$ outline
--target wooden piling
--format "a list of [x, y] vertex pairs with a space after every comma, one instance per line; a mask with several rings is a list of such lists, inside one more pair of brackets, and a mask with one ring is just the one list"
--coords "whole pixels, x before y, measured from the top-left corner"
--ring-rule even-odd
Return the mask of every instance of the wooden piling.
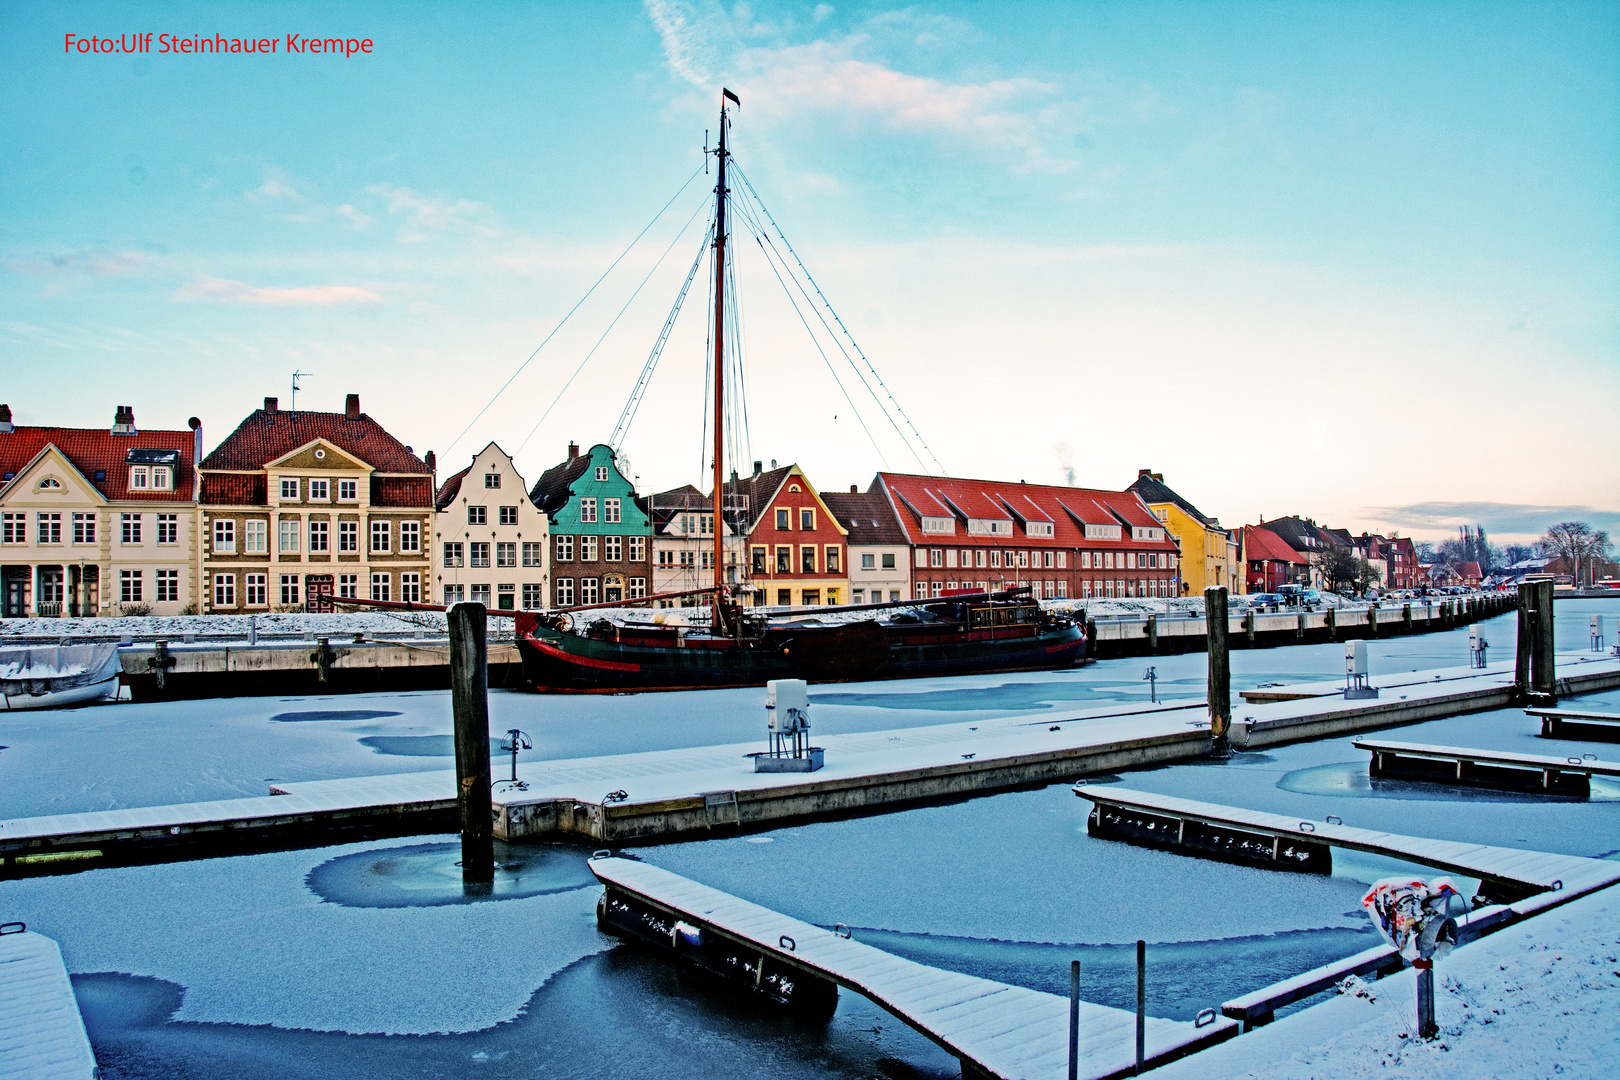
[[[1139, 939], [1136, 944], [1136, 1006], [1135, 1029], [1135, 1075], [1141, 1075], [1145, 1068], [1145, 940]], [[1220, 592], [1225, 593], [1224, 587]]]
[[1533, 649], [1534, 625], [1535, 584], [1525, 583], [1518, 587], [1517, 635], [1515, 665], [1515, 690], [1521, 701], [1528, 700], [1531, 689], [1530, 674]]
[[1158, 650], [1158, 634], [1156, 616], [1149, 614], [1146, 620], [1146, 633], [1148, 640], [1148, 646], [1151, 654], [1156, 654]]
[[1370, 638], [1378, 638], [1378, 633], [1377, 614], [1378, 610], [1376, 604], [1370, 604], [1367, 610], [1367, 636]]
[[1230, 681], [1228, 590], [1224, 587], [1208, 587], [1205, 591], [1206, 630], [1208, 642], [1208, 670], [1207, 695], [1212, 737], [1212, 754], [1217, 757], [1230, 757], [1228, 734], [1231, 714]]
[[1079, 1019], [1079, 984], [1080, 962], [1075, 960], [1071, 962], [1071, 973], [1069, 1007], [1068, 1052], [1068, 1080], [1078, 1080], [1078, 1041]]
[[1539, 696], [1552, 703], [1556, 703], [1556, 684], [1554, 650], [1555, 641], [1554, 618], [1554, 584], [1551, 580], [1534, 583], [1536, 591], [1535, 605], [1534, 646], [1532, 661], [1532, 689]]
[[1337, 623], [1336, 614], [1336, 608], [1329, 607], [1326, 611], [1326, 627], [1329, 641], [1336, 641], [1336, 636]]
[[489, 886], [493, 881], [493, 826], [487, 684], [486, 608], [481, 603], [458, 603], [449, 610], [450, 666], [462, 859], [463, 886]]

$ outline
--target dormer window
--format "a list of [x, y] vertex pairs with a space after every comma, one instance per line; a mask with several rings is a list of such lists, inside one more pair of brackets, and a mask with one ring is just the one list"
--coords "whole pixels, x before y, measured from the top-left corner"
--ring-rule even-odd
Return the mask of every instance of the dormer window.
[[151, 470], [151, 487], [155, 490], [167, 490], [171, 489], [169, 469], [156, 467]]
[[149, 469], [142, 466], [131, 467], [129, 478], [129, 490], [147, 490], [149, 482]]

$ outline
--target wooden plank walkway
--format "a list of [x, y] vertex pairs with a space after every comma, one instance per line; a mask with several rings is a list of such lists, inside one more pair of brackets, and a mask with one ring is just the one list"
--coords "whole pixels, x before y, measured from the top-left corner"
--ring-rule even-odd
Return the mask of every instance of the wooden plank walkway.
[[1542, 719], [1540, 737], [1577, 741], [1596, 738], [1606, 741], [1620, 738], [1620, 714], [1607, 712], [1560, 709], [1525, 709], [1526, 714]]
[[96, 1062], [57, 942], [25, 929], [21, 923], [0, 926], [0, 1077], [34, 1080], [91, 1080], [98, 1075]]
[[[960, 1059], [965, 1070], [1004, 1080], [1055, 1080], [1066, 1076], [1069, 1003], [1065, 998], [919, 964], [711, 888], [646, 863], [605, 856], [591, 860], [591, 870], [604, 885], [698, 927], [758, 951], [773, 962], [818, 975], [869, 998]], [[1135, 1066], [1135, 1018], [1132, 1012], [1081, 1002], [1079, 1056], [1082, 1077], [1108, 1077], [1128, 1074]], [[1221, 1018], [1200, 1028], [1193, 1023], [1148, 1018], [1146, 1026], [1147, 1060], [1161, 1062], [1235, 1035], [1239, 1025]]]
[[1479, 879], [1501, 882], [1533, 893], [1559, 891], [1573, 895], [1620, 881], [1620, 862], [1453, 841], [1437, 840], [1351, 827], [1338, 822], [1314, 821], [1132, 790], [1111, 785], [1077, 785], [1074, 793], [1100, 806], [1114, 806], [1162, 816], [1240, 829], [1287, 839], [1295, 839], [1381, 855]]
[[1547, 771], [1586, 775], [1620, 776], [1620, 762], [1601, 761], [1590, 755], [1584, 757], [1537, 755], [1382, 740], [1358, 739], [1352, 745], [1377, 754], [1386, 754], [1456, 763], [1460, 767], [1473, 763], [1496, 764]]

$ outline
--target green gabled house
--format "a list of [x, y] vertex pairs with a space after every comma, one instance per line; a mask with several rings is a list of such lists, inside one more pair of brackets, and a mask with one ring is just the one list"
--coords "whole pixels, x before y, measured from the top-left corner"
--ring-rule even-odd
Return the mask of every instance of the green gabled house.
[[612, 447], [599, 443], [581, 455], [578, 445], [570, 442], [568, 459], [539, 476], [529, 498], [551, 521], [552, 601], [556, 609], [592, 604], [635, 601], [648, 595], [652, 575], [651, 524], [648, 515], [637, 503], [633, 483], [619, 472]]

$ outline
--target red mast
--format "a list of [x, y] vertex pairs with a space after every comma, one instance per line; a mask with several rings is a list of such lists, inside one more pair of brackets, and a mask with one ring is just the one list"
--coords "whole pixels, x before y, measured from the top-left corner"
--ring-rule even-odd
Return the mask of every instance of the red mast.
[[740, 107], [740, 101], [732, 92], [723, 88], [719, 127], [718, 172], [716, 195], [715, 253], [714, 368], [713, 527], [715, 545], [713, 565], [715, 591], [712, 595], [712, 633], [719, 634], [727, 632], [724, 614], [724, 594], [721, 589], [724, 546], [723, 493], [724, 383], [724, 303], [725, 257], [727, 235], [726, 210], [728, 191], [726, 176], [728, 158], [727, 145], [727, 100]]

